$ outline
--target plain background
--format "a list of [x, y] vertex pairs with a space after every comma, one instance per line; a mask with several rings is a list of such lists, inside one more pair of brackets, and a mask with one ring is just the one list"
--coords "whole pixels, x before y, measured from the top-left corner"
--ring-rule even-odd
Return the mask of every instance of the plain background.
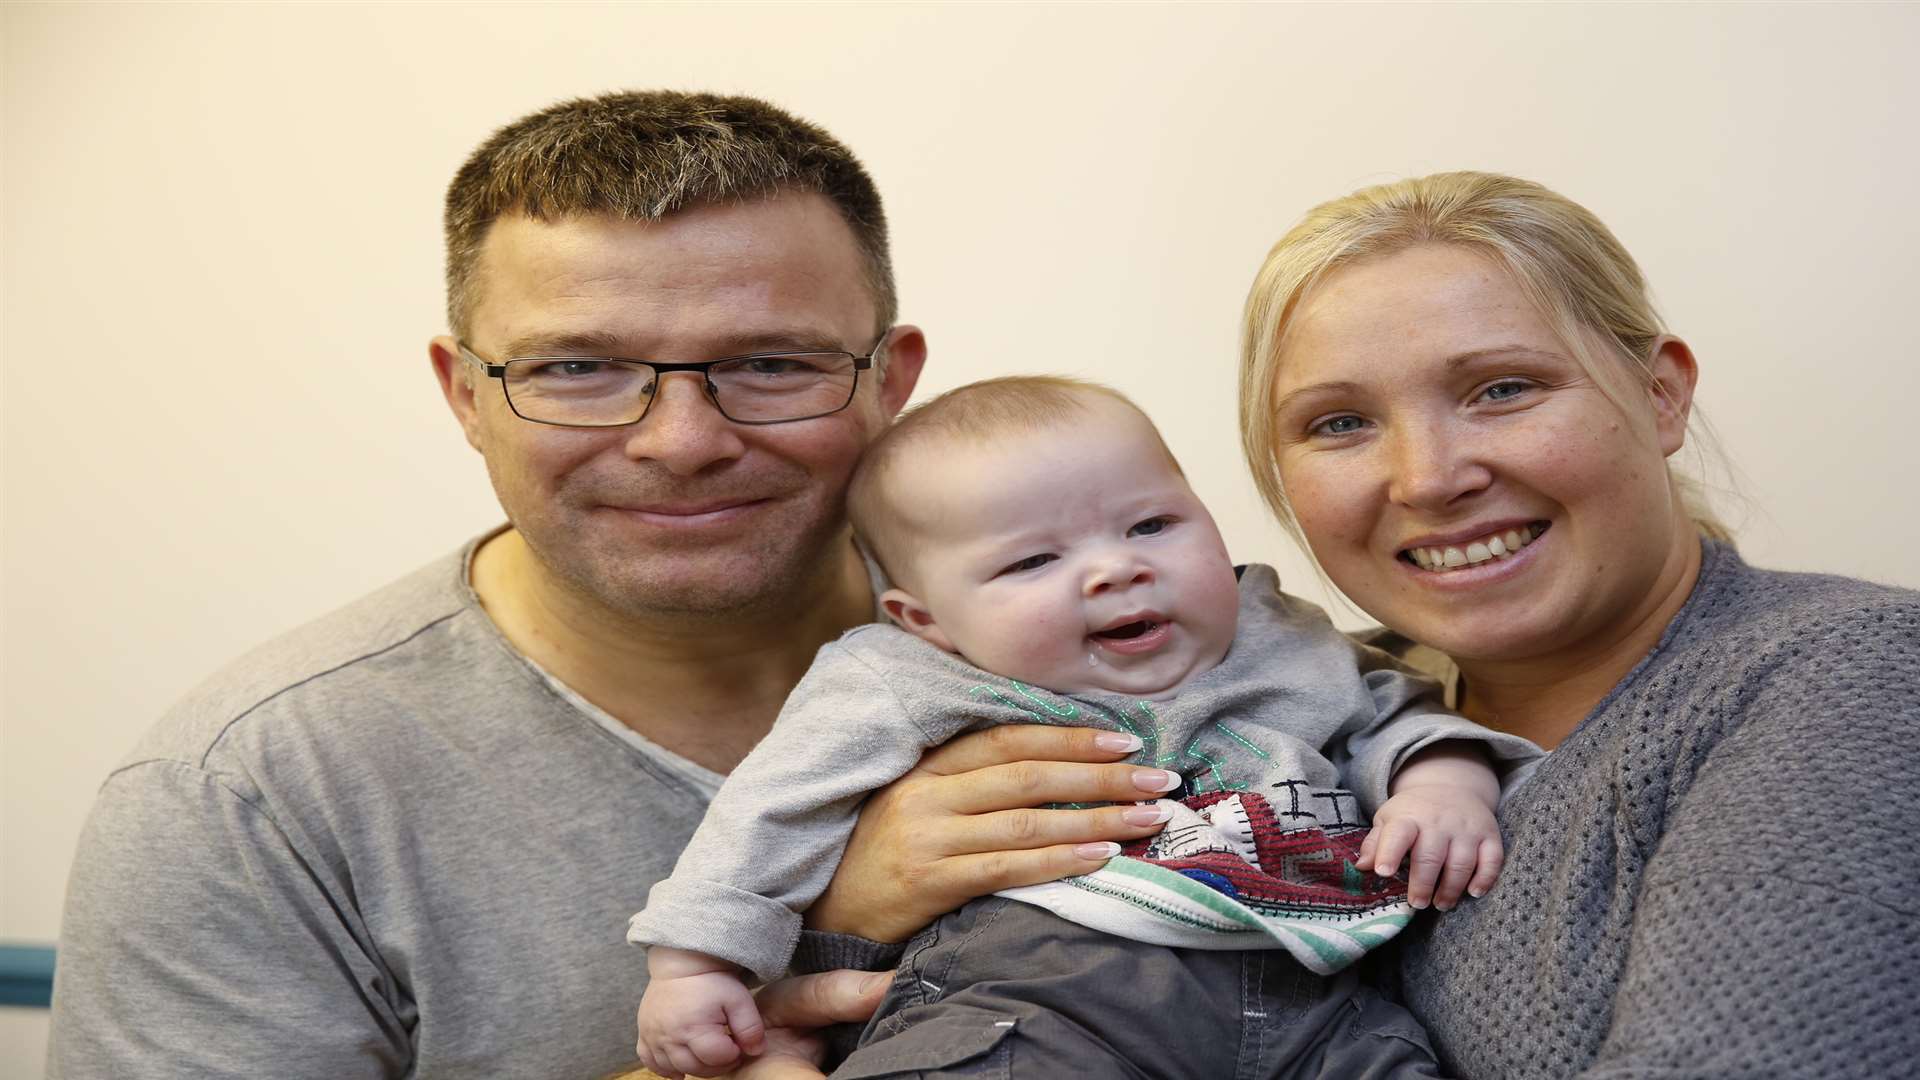
[[[4, 71], [0, 430], [4, 438], [0, 763], [0, 939], [53, 940], [71, 848], [96, 785], [168, 703], [236, 654], [447, 551], [499, 518], [483, 474], [433, 388], [424, 342], [443, 327], [439, 211], [445, 183], [492, 128], [560, 98], [638, 85], [757, 93], [825, 124], [863, 156], [887, 197], [905, 318], [926, 327], [934, 350], [921, 395], [983, 376], [1041, 369], [1108, 380], [1146, 403], [1219, 518], [1236, 558], [1276, 562], [1298, 591], [1321, 596], [1312, 574], [1261, 510], [1237, 452], [1233, 405], [1236, 319], [1246, 285], [1268, 246], [1310, 205], [1368, 183], [1456, 167], [1504, 171], [1543, 181], [1595, 209], [1643, 263], [1665, 313], [1701, 358], [1703, 402], [1755, 511], [1733, 509], [1750, 560], [1920, 586], [1914, 490], [1919, 224], [1914, 126], [1920, 99], [1920, 7], [1893, 5], [458, 5], [13, 5], [0, 10]], [[0, 1075], [35, 1076], [45, 1014], [0, 1009]]]

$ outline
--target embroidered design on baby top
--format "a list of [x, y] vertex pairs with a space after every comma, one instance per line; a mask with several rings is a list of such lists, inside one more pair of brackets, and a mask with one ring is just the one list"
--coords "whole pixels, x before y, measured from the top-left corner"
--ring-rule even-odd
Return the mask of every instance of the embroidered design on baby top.
[[[1268, 772], [1274, 756], [1244, 734], [1218, 721], [1204, 721], [1180, 747], [1150, 703], [1134, 699], [1120, 709], [1096, 702], [1068, 700], [1009, 679], [1009, 691], [984, 682], [969, 688], [969, 696], [1009, 707], [1038, 723], [1090, 723], [1132, 733], [1143, 741], [1133, 760], [1176, 771], [1185, 779], [1177, 797], [1165, 800], [1175, 815], [1158, 835], [1132, 843], [1096, 873], [999, 894], [1034, 904], [1078, 923], [1137, 940], [1174, 946], [1222, 949], [1283, 948], [1316, 973], [1333, 973], [1395, 936], [1412, 918], [1404, 881], [1361, 872], [1352, 864], [1368, 827], [1354, 793]], [[1259, 776], [1271, 794], [1253, 791], [1248, 776]]]

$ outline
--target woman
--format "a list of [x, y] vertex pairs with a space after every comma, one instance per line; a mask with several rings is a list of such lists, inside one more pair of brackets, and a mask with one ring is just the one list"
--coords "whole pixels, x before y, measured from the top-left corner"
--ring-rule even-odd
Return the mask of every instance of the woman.
[[1449, 173], [1367, 189], [1316, 208], [1270, 252], [1247, 301], [1241, 381], [1243, 445], [1264, 497], [1344, 593], [1399, 637], [1426, 647], [1468, 717], [1533, 740], [1552, 752], [1504, 801], [1508, 867], [1493, 894], [1420, 926], [1403, 954], [1404, 993], [1449, 1065], [1465, 1076], [1628, 1075], [1911, 1076], [1920, 1048], [1910, 1011], [1920, 965], [1914, 882], [1920, 806], [1914, 746], [1920, 734], [1920, 594], [1837, 578], [1749, 569], [1666, 464], [1685, 440], [1697, 366], [1688, 346], [1662, 329], [1632, 258], [1589, 212], [1537, 184], [1480, 173]]

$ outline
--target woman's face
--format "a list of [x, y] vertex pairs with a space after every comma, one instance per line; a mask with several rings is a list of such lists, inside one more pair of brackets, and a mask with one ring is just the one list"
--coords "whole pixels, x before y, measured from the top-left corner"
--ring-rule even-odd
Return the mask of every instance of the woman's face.
[[1678, 341], [1664, 344], [1653, 365], [1667, 397], [1637, 393], [1624, 412], [1601, 392], [1500, 265], [1468, 248], [1430, 244], [1345, 266], [1302, 301], [1281, 354], [1277, 384], [1276, 451], [1286, 494], [1316, 558], [1343, 591], [1380, 622], [1462, 660], [1512, 661], [1604, 649], [1633, 634], [1661, 603], [1660, 587], [1690, 565], [1695, 535], [1670, 486], [1664, 459], [1681, 446], [1693, 378], [1692, 357]]

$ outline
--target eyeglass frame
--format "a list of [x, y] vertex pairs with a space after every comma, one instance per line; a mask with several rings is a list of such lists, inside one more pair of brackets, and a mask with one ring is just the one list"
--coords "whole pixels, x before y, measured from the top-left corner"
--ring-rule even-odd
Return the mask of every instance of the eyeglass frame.
[[[850, 407], [858, 392], [860, 371], [873, 370], [893, 327], [882, 332], [869, 354], [860, 355], [841, 349], [782, 349], [730, 356], [701, 362], [667, 363], [625, 357], [581, 354], [511, 357], [498, 364], [481, 356], [463, 340], [455, 339], [456, 347], [464, 358], [501, 383], [503, 399], [516, 417], [526, 422], [574, 429], [606, 429], [631, 426], [642, 422], [659, 396], [658, 391], [648, 396], [640, 415], [633, 420], [615, 424], [576, 424], [531, 418], [520, 412], [505, 384], [508, 365], [517, 361], [599, 360], [641, 365], [652, 370], [656, 388], [663, 374], [682, 371], [699, 371], [706, 395], [721, 417], [731, 423], [752, 426], [767, 426], [815, 419], [836, 414]], [[831, 410], [798, 417], [764, 420], [738, 420], [727, 413], [708, 374], [714, 366], [742, 360], [803, 354], [808, 353], [836, 353], [850, 357], [854, 364], [854, 379], [846, 402]]]

